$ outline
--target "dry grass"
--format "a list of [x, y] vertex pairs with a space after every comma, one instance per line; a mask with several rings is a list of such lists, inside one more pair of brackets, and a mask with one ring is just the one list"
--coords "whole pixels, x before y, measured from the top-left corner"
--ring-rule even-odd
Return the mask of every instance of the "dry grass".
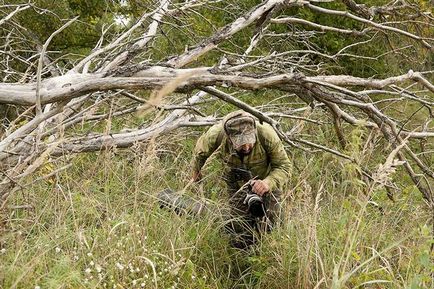
[[[294, 155], [297, 164], [286, 201], [284, 220], [281, 226], [261, 240], [251, 252], [245, 253], [229, 248], [223, 219], [217, 214], [200, 219], [177, 215], [159, 208], [154, 194], [166, 187], [183, 190], [189, 178], [190, 151], [195, 138], [186, 138], [181, 134], [165, 139], [160, 138], [124, 151], [111, 151], [75, 158], [72, 167], [50, 178], [37, 183], [15, 195], [2, 215], [3, 226], [0, 241], [0, 283], [2, 288], [333, 288], [429, 288], [432, 284], [429, 246], [431, 241], [428, 228], [429, 213], [413, 187], [405, 187], [394, 204], [386, 199], [380, 181], [375, 185], [360, 184], [356, 171], [346, 170], [348, 165], [324, 155]], [[215, 200], [217, 206], [224, 206], [221, 188], [214, 183], [219, 172], [219, 165], [212, 161], [206, 169], [208, 177], [200, 187], [190, 187], [191, 193], [203, 193]], [[396, 163], [390, 160], [377, 170], [382, 180], [400, 172], [387, 167]], [[368, 196], [382, 206], [382, 212], [370, 205]]]

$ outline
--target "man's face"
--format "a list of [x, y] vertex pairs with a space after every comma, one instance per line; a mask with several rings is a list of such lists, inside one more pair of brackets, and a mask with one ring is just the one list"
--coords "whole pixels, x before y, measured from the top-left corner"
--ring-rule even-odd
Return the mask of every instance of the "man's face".
[[236, 150], [238, 154], [243, 155], [249, 155], [251, 152], [253, 148], [254, 144], [252, 143], [247, 143], [249, 144], [244, 144], [234, 149]]

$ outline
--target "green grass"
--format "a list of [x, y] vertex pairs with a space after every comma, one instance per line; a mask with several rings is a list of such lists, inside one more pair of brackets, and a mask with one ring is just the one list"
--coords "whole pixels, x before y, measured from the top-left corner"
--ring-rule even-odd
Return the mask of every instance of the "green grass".
[[[295, 165], [285, 204], [284, 221], [276, 230], [262, 238], [250, 252], [240, 252], [228, 246], [228, 237], [224, 231], [224, 219], [215, 214], [198, 219], [160, 209], [155, 197], [157, 192], [167, 187], [183, 190], [190, 177], [190, 159], [196, 133], [189, 135], [182, 133], [139, 145], [124, 151], [114, 150], [100, 153], [77, 156], [68, 170], [19, 192], [9, 199], [8, 209], [2, 212], [2, 230], [0, 240], [0, 288], [93, 288], [376, 288], [429, 288], [432, 284], [433, 257], [429, 251], [432, 241], [430, 234], [430, 213], [414, 186], [405, 183], [395, 202], [388, 200], [381, 186], [364, 184], [358, 180], [358, 169], [327, 154], [291, 153]], [[217, 180], [220, 168], [216, 161], [211, 161], [205, 169], [204, 183], [185, 188], [192, 194], [205, 194], [224, 207], [224, 187]], [[351, 135], [352, 151], [357, 155], [363, 146], [364, 134], [356, 130]], [[367, 194], [381, 206], [382, 211], [368, 203]], [[14, 208], [20, 205], [31, 205], [31, 208]], [[386, 177], [402, 174], [399, 170]], [[59, 167], [66, 164], [59, 161]]]

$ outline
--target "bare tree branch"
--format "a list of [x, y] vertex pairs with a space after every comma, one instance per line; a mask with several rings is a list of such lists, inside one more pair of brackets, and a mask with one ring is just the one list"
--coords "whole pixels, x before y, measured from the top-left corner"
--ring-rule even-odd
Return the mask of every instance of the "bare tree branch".
[[5, 22], [9, 20], [16, 14], [31, 7], [30, 5], [17, 5], [17, 7], [14, 11], [10, 13], [5, 17], [1, 19], [0, 20], [0, 26], [4, 24]]
[[419, 41], [427, 48], [432, 49], [432, 45], [425, 40], [433, 41], [433, 38], [429, 38], [421, 37], [406, 31], [393, 27], [385, 25], [380, 24], [373, 21], [362, 18], [354, 15], [346, 11], [340, 11], [328, 9], [316, 6], [309, 3], [307, 3], [304, 5], [315, 11], [327, 14], [347, 17], [365, 24], [367, 24], [380, 30], [389, 31], [395, 32]]
[[[189, 96], [198, 89], [255, 115], [259, 120], [271, 124], [285, 142], [306, 151], [324, 151], [361, 166], [355, 159], [335, 148], [349, 144], [348, 132], [356, 126], [381, 138], [403, 163], [405, 171], [427, 200], [433, 200], [430, 184], [434, 176], [430, 162], [432, 147], [429, 141], [434, 137], [433, 116], [433, 75], [428, 48], [433, 47], [432, 16], [415, 3], [395, 1], [381, 7], [359, 4], [352, 0], [342, 0], [349, 12], [322, 8], [318, 4], [334, 0], [267, 0], [253, 7], [232, 6], [224, 8], [219, 0], [170, 1], [159, 0], [133, 24], [123, 28], [107, 21], [101, 30], [100, 39], [91, 45], [94, 50], [84, 57], [47, 49], [51, 39], [75, 19], [70, 21], [52, 34], [44, 45], [13, 16], [33, 5], [8, 6], [9, 11], [0, 22], [3, 42], [0, 51], [0, 107], [13, 107], [18, 113], [2, 120], [0, 135], [0, 196], [23, 188], [24, 180], [50, 159], [74, 153], [98, 151], [115, 147], [125, 148], [181, 127], [212, 125], [219, 117], [206, 115], [207, 108], [202, 109], [204, 92]], [[293, 12], [285, 7], [296, 7], [299, 11], [335, 17], [344, 17], [341, 25], [326, 24], [298, 15], [282, 15]], [[112, 121], [128, 119], [129, 115], [142, 113], [146, 107], [145, 124], [131, 118], [132, 126], [116, 129], [110, 125]], [[258, 106], [251, 105], [235, 96], [240, 90], [247, 94], [268, 94], [264, 99], [257, 97]], [[335, 131], [326, 146], [313, 135], [302, 136], [313, 131]], [[381, 75], [372, 67], [385, 66], [396, 56], [403, 61], [394, 65], [393, 74], [386, 68]], [[226, 15], [219, 28], [206, 13], [212, 13], [214, 8]], [[368, 72], [347, 67], [360, 60], [369, 67]], [[168, 43], [172, 56], [161, 48], [149, 45], [154, 41]], [[336, 38], [339, 44], [330, 49], [320, 45], [325, 34], [325, 43]], [[197, 18], [203, 21], [205, 29], [197, 31], [191, 20]], [[287, 133], [281, 129], [281, 123], [293, 126]], [[60, 20], [52, 11], [35, 8], [39, 13], [49, 13]], [[300, 111], [307, 111], [305, 102], [309, 107], [309, 115], [295, 115]], [[366, 169], [362, 174], [373, 181], [371, 174]], [[379, 47], [380, 41], [387, 41], [388, 45]], [[225, 93], [227, 86], [234, 94]], [[96, 129], [104, 122], [105, 129]], [[412, 42], [422, 43], [424, 49]]]

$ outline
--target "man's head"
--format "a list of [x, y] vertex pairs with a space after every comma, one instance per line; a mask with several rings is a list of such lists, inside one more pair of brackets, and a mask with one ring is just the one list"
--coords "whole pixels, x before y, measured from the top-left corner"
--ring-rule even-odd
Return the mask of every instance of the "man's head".
[[255, 120], [253, 116], [241, 110], [230, 113], [226, 116], [223, 121], [224, 129], [230, 141], [234, 148], [239, 154], [243, 155], [247, 155], [251, 152], [256, 141], [256, 125]]

